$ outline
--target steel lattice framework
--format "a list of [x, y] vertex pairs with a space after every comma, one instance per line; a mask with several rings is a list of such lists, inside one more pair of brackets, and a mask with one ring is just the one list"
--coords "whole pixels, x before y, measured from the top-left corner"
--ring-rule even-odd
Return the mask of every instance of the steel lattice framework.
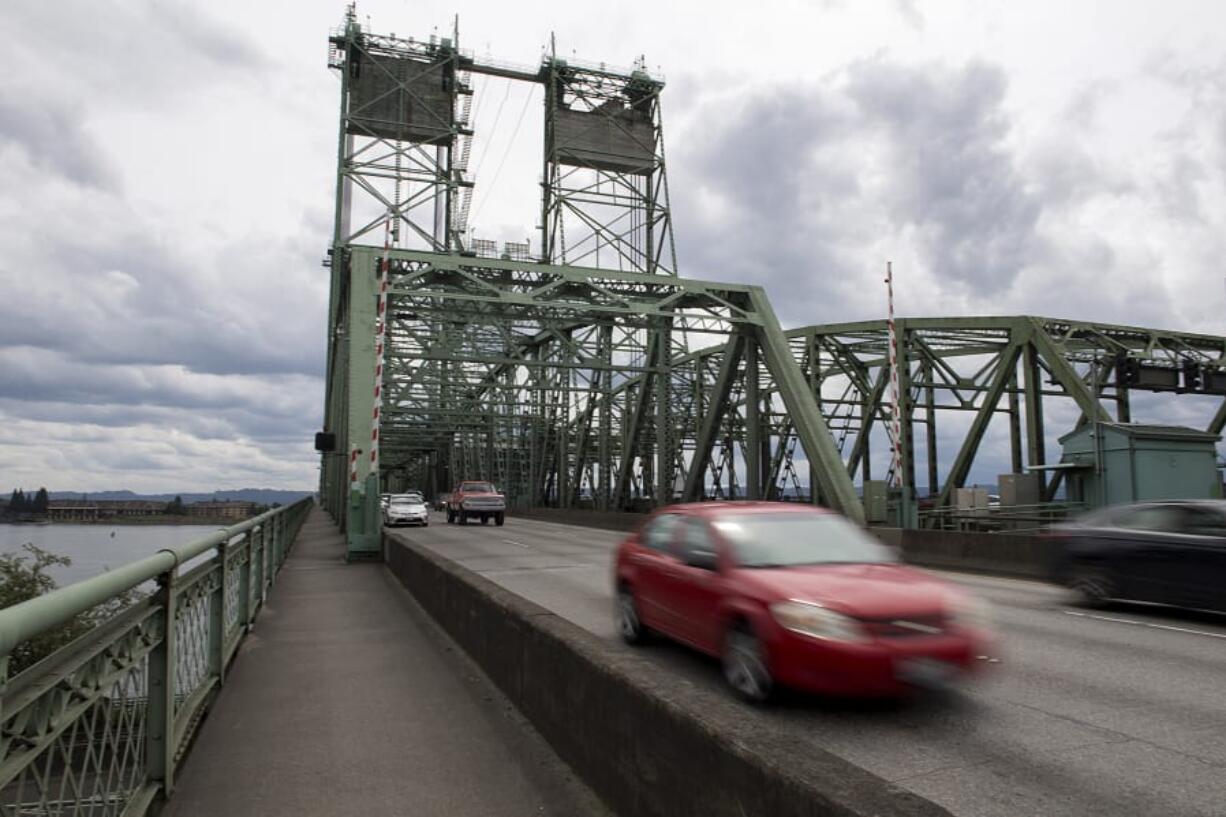
[[[759, 287], [697, 280], [676, 274], [659, 101], [664, 83], [640, 65], [624, 70], [547, 56], [533, 68], [477, 59], [458, 48], [456, 36], [419, 42], [372, 34], [358, 24], [351, 9], [342, 28], [332, 34], [329, 64], [341, 77], [336, 226], [328, 264], [331, 270], [328, 371], [321, 491], [326, 506], [347, 531], [351, 558], [378, 552], [378, 492], [413, 487], [435, 495], [463, 477], [493, 480], [515, 505], [639, 509], [678, 499], [805, 496], [864, 519], [853, 481], [872, 479], [870, 441], [892, 425], [882, 394], [889, 379], [886, 321], [807, 327], [784, 332]], [[901, 500], [917, 497], [917, 460], [924, 461], [927, 487], [941, 505], [966, 481], [993, 417], [1007, 416], [1014, 472], [1048, 464], [1044, 405], [1071, 399], [1084, 422], [1129, 418], [1129, 393], [1138, 389], [1226, 394], [1226, 344], [1218, 337], [1030, 317], [898, 319]], [[477, 73], [541, 85], [545, 90], [540, 254], [466, 239], [473, 183], [466, 175], [473, 141], [471, 76]], [[386, 257], [390, 276], [381, 404], [374, 402], [378, 274]], [[937, 449], [938, 419], [956, 411], [972, 413], [950, 465], [944, 468]], [[371, 473], [364, 456], [376, 407], [381, 455], [379, 473]], [[372, 244], [384, 223], [392, 225], [393, 248]], [[1224, 403], [1209, 426], [1218, 433], [1226, 422]], [[1058, 488], [1058, 476], [1043, 485], [1049, 498]]]
[[[763, 291], [756, 287], [691, 280], [677, 276], [665, 169], [659, 96], [664, 83], [640, 66], [624, 70], [547, 57], [530, 69], [475, 59], [457, 48], [455, 37], [418, 42], [371, 34], [358, 25], [352, 12], [332, 38], [329, 63], [341, 76], [336, 230], [330, 256], [329, 368], [321, 490], [327, 506], [346, 528], [352, 557], [378, 552], [378, 491], [410, 484], [437, 493], [458, 477], [497, 481], [513, 505], [590, 503], [603, 509], [664, 503], [681, 493], [692, 458], [684, 430], [705, 419], [707, 381], [673, 365], [689, 350], [721, 336], [741, 354], [763, 361], [777, 395], [796, 419], [796, 438], [815, 464], [827, 500], [855, 518], [861, 515], [854, 488]], [[471, 181], [464, 176], [471, 142], [469, 77], [475, 72], [543, 85], [546, 91], [541, 256], [533, 259], [508, 251], [497, 257], [463, 239]], [[380, 474], [371, 474], [365, 457], [374, 397], [377, 273], [386, 254], [390, 272], [380, 422]], [[369, 243], [377, 227], [390, 220], [397, 245], [387, 253]]]
[[[1206, 430], [1220, 435], [1226, 422], [1226, 339], [1216, 336], [1029, 316], [1014, 317], [898, 318], [902, 487], [916, 497], [930, 492], [938, 505], [949, 505], [954, 489], [966, 483], [992, 420], [1000, 416], [1009, 428], [1009, 468], [1014, 474], [1050, 466], [1045, 415], [1062, 402], [1076, 406], [1074, 426], [1093, 421], [1132, 422], [1132, 395], [1137, 392], [1207, 395], [1220, 400]], [[704, 374], [720, 385], [712, 394], [724, 427], [696, 425], [679, 433], [693, 444], [694, 457], [685, 490], [685, 498], [752, 496], [760, 489], [771, 499], [801, 493], [818, 481], [798, 467], [793, 419], [773, 395], [775, 384], [749, 361], [729, 368], [727, 347], [712, 346], [674, 362], [674, 368]], [[889, 335], [886, 321], [800, 327], [787, 332], [790, 351], [823, 414], [849, 474], [864, 482], [872, 478], [870, 446], [875, 430], [887, 437], [891, 407], [883, 398], [889, 382]], [[959, 445], [951, 458], [942, 458], [937, 445], [941, 417], [970, 413], [970, 424], [958, 423]], [[751, 460], [747, 440], [757, 437], [759, 472], [739, 480], [736, 467]], [[745, 428], [746, 404], [757, 401], [757, 434]], [[1058, 470], [1044, 484], [1045, 497], [1052, 500], [1062, 480]], [[733, 377], [718, 380], [714, 374], [721, 364]], [[925, 466], [924, 483], [917, 483], [917, 462]]]

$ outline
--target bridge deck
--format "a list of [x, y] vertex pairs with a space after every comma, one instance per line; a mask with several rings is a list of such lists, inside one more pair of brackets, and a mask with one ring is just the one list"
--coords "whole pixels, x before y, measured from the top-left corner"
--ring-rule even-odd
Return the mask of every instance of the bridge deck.
[[413, 814], [422, 816], [467, 814], [538, 815], [604, 814], [603, 809], [473, 667], [456, 654], [379, 564], [344, 565], [345, 543], [326, 513], [313, 509], [270, 597], [188, 759], [165, 814], [180, 817], [215, 815]]
[[[799, 747], [809, 741], [961, 815], [979, 817], [1144, 817], [1155, 814], [1199, 817], [1226, 816], [1226, 699], [1221, 692], [1226, 671], [1226, 618], [1136, 605], [1097, 612], [1068, 607], [1064, 591], [1041, 583], [962, 574], [945, 575], [993, 601], [1002, 641], [993, 654], [1002, 660], [984, 680], [960, 693], [892, 705], [873, 705], [797, 696], [770, 710], [744, 709], [745, 720]], [[514, 517], [504, 527], [433, 524], [427, 529], [403, 528], [391, 535], [427, 547], [605, 639], [610, 650], [633, 649], [620, 645], [612, 615], [612, 557], [624, 534]], [[660, 643], [637, 654], [673, 672], [678, 688], [693, 686], [723, 692], [719, 666], [675, 645]]]

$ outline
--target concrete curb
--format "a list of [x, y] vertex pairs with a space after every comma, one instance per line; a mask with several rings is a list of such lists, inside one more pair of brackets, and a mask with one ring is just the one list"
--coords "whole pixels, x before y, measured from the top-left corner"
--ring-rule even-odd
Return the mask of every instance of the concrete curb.
[[811, 744], [756, 728], [745, 716], [744, 706], [722, 695], [691, 687], [644, 658], [612, 647], [595, 636], [543, 608], [400, 536], [383, 542], [388, 568], [446, 632], [464, 649], [580, 777], [616, 812], [624, 817], [746, 817], [753, 814], [774, 817], [938, 817], [949, 812], [834, 755], [814, 750]]

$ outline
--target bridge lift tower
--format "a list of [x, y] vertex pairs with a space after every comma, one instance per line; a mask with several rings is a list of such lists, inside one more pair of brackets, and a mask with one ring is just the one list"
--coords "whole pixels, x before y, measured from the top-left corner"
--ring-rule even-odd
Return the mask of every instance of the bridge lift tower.
[[[649, 508], [683, 495], [721, 438], [746, 474], [746, 498], [764, 496], [771, 450], [769, 414], [785, 410], [815, 478], [814, 498], [861, 519], [861, 507], [842, 459], [762, 289], [683, 278], [676, 271], [659, 100], [664, 83], [641, 63], [625, 70], [546, 55], [538, 66], [525, 67], [475, 58], [459, 48], [457, 35], [421, 41], [371, 33], [358, 23], [352, 9], [330, 38], [330, 65], [341, 77], [335, 229], [329, 259], [328, 367], [321, 490], [325, 505], [347, 532], [350, 559], [379, 555], [379, 490], [415, 487], [437, 494], [459, 478], [491, 479], [505, 492], [512, 507], [585, 505], [601, 509]], [[544, 139], [539, 251], [468, 240], [474, 73], [544, 86]], [[376, 336], [381, 273], [387, 259], [386, 355], [375, 405]], [[717, 341], [720, 349], [703, 368], [673, 366], [692, 349]], [[372, 415], [377, 417], [378, 463], [371, 468]], [[771, 393], [757, 391], [760, 379], [772, 382]]]

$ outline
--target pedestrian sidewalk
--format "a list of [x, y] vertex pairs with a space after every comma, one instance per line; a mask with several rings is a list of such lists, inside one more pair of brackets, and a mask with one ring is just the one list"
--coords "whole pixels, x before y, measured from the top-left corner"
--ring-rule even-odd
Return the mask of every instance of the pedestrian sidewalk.
[[485, 679], [446, 640], [381, 564], [344, 564], [345, 542], [326, 513], [315, 507], [303, 527], [253, 632], [249, 635], [177, 781], [176, 790], [164, 814], [174, 817], [231, 817], [279, 815], [567, 815], [607, 813]]

